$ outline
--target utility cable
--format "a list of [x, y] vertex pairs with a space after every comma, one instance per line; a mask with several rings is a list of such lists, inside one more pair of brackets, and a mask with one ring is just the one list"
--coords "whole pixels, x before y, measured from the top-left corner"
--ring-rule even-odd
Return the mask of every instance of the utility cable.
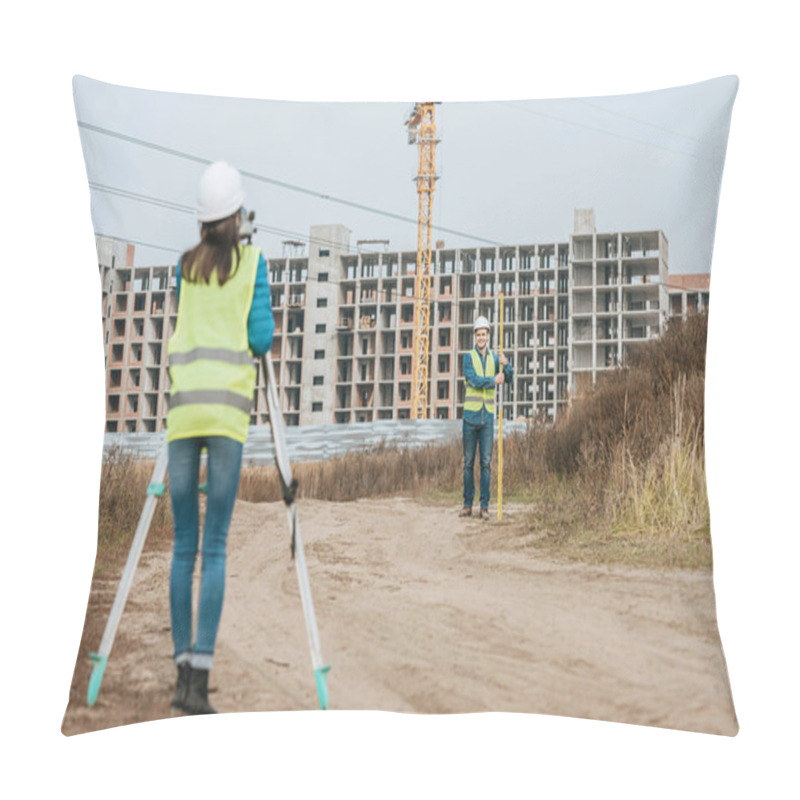
[[[96, 236], [125, 244], [131, 244], [154, 249], [181, 254], [185, 252], [185, 248], [176, 248], [154, 244], [150, 243], [103, 233], [97, 233]], [[130, 269], [148, 269], [152, 267], [132, 267]], [[164, 266], [162, 265], [153, 265], [156, 266]]]
[[[363, 204], [303, 187], [246, 170], [240, 168], [241, 175], [260, 182], [269, 184], [285, 189], [368, 212], [391, 218], [417, 226], [419, 220]], [[173, 156], [182, 158], [206, 165], [211, 164], [211, 160], [189, 153], [98, 126], [79, 120], [78, 127], [115, 138]], [[432, 229], [497, 246], [502, 243], [442, 226], [431, 225]]]
[[571, 120], [555, 115], [520, 106], [510, 101], [499, 101], [501, 104], [525, 113], [544, 118], [555, 120], [570, 125], [593, 131], [596, 131], [610, 136], [641, 145], [655, 148], [681, 156], [702, 160], [711, 161], [706, 157], [696, 153], [686, 152], [672, 149], [659, 144], [638, 139], [584, 123]]
[[[105, 192], [126, 199], [134, 200], [144, 203], [194, 216], [196, 212], [195, 208], [187, 205], [161, 199], [112, 186], [91, 181], [87, 182], [90, 188]], [[312, 236], [256, 222], [257, 231], [264, 231], [278, 235], [289, 235], [310, 244], [317, 244], [346, 249], [353, 255], [354, 249], [351, 244], [346, 248], [342, 248], [338, 242], [318, 236]], [[159, 246], [158, 249], [168, 249], [177, 252], [183, 252], [175, 248], [164, 248]]]
[[[89, 181], [90, 188], [107, 192], [120, 197], [134, 200], [192, 215], [197, 212], [193, 207], [118, 188], [95, 182]], [[284, 234], [288, 233], [311, 244], [323, 244], [333, 247], [341, 247], [337, 242], [319, 237], [304, 235], [295, 232], [263, 225], [256, 222], [256, 236], [260, 230], [272, 231]], [[186, 249], [180, 249], [151, 244], [139, 241], [125, 240], [115, 237], [102, 234], [107, 238], [162, 250], [179, 253], [183, 253]], [[343, 282], [353, 281], [357, 278], [341, 278], [327, 281], [338, 285]], [[393, 276], [399, 279], [414, 279], [415, 275], [399, 275]], [[401, 295], [409, 301], [419, 299], [417, 295]], [[377, 293], [385, 296], [389, 291], [385, 289], [376, 289]], [[381, 275], [373, 278], [367, 277], [367, 279], [381, 280]], [[355, 255], [350, 246], [348, 255]], [[291, 259], [291, 256], [282, 256], [286, 258]], [[481, 273], [475, 271], [476, 276]], [[432, 273], [431, 280], [435, 277]], [[384, 279], [390, 276], [383, 276]]]
[[573, 98], [572, 102], [580, 103], [609, 114], [667, 133], [671, 135], [693, 141], [705, 146], [714, 148], [720, 151], [724, 151], [724, 146], [713, 142], [709, 142], [698, 137], [676, 131], [609, 108], [583, 98]]

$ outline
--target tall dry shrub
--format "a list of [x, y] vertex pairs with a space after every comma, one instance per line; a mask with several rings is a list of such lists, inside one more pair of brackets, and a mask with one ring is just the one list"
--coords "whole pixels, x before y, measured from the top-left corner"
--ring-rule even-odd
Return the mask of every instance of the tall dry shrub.
[[682, 378], [684, 412], [693, 420], [702, 442], [703, 430], [705, 352], [707, 333], [707, 314], [703, 313], [685, 320], [674, 320], [661, 338], [648, 341], [633, 350], [627, 362], [619, 369], [602, 374], [593, 392], [574, 400], [569, 413], [560, 418], [543, 439], [546, 467], [558, 475], [574, 475], [579, 471], [603, 474], [610, 466], [618, 447], [624, 443], [627, 455], [636, 467], [644, 466], [673, 428], [669, 401], [674, 385]]
[[[98, 522], [98, 568], [120, 563], [126, 556], [147, 496], [147, 489], [152, 475], [153, 463], [136, 459], [133, 455], [124, 453], [117, 447], [104, 454], [101, 469]], [[162, 541], [170, 535], [172, 528], [171, 508], [166, 493], [157, 504], [148, 536], [148, 541]]]
[[669, 394], [671, 388], [680, 375], [704, 374], [707, 342], [708, 311], [706, 310], [689, 317], [685, 320], [679, 319], [672, 320], [663, 335], [657, 339], [651, 340], [643, 347], [634, 349], [628, 359], [629, 367], [645, 370], [653, 381], [656, 391], [660, 395]]
[[[662, 338], [643, 343], [620, 369], [604, 373], [591, 393], [574, 400], [570, 410], [548, 429], [528, 431], [527, 450], [538, 448], [542, 456], [531, 476], [532, 487], [560, 487], [558, 496], [572, 504], [575, 519], [582, 519], [585, 526], [610, 525], [629, 530], [667, 531], [695, 529], [707, 525], [708, 513], [704, 460], [704, 377], [707, 318], [705, 314], [671, 324]], [[560, 490], [568, 483], [568, 493]]]
[[602, 471], [607, 465], [617, 443], [624, 440], [637, 463], [646, 460], [666, 420], [666, 414], [656, 402], [652, 384], [645, 373], [636, 369], [624, 368], [602, 375], [592, 395], [575, 400], [572, 409], [544, 437], [545, 459], [548, 469], [560, 475], [571, 475], [577, 472], [596, 469]]
[[707, 340], [708, 314], [706, 310], [684, 320], [678, 319], [671, 321], [664, 335], [633, 351], [628, 360], [629, 369], [643, 372], [652, 383], [654, 395], [660, 402], [668, 401], [678, 380], [686, 379], [683, 401], [686, 416], [697, 422], [700, 438], [704, 433], [704, 387]]
[[663, 437], [650, 459], [638, 468], [634, 466], [623, 445], [618, 449], [612, 471], [614, 478], [608, 482], [609, 515], [619, 529], [661, 532], [692, 531], [708, 525], [708, 507], [703, 446], [698, 419], [686, 410], [691, 401], [687, 388], [688, 382], [685, 375], [680, 375], [673, 384], [669, 405], [672, 428], [671, 435]]

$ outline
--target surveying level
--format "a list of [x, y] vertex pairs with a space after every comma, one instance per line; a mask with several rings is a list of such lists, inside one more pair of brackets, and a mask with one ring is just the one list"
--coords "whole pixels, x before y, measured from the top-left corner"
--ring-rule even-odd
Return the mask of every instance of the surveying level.
[[242, 207], [241, 214], [242, 214], [239, 231], [239, 238], [246, 241], [248, 245], [252, 243], [252, 236], [257, 233], [257, 229], [254, 224], [255, 215], [255, 211], [248, 211]]

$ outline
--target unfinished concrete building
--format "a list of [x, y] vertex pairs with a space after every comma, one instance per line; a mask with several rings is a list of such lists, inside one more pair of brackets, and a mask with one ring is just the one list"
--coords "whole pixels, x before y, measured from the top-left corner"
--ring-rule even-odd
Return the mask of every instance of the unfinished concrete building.
[[169, 379], [166, 364], [166, 345], [175, 325], [177, 311], [174, 266], [133, 267], [133, 246], [98, 237], [98, 248], [102, 293], [103, 329], [106, 370], [106, 430], [110, 432], [155, 432], [163, 429], [166, 416]]
[[666, 322], [668, 263], [667, 237], [660, 231], [599, 234], [595, 231], [593, 211], [577, 211], [575, 217], [575, 231], [571, 239], [571, 258], [570, 325], [572, 389], [576, 394], [595, 383], [599, 371], [615, 367], [626, 359], [632, 347], [662, 333]]
[[[663, 332], [670, 314], [708, 305], [708, 294], [695, 301], [686, 275], [669, 290], [667, 237], [660, 230], [605, 233], [595, 231], [593, 210], [576, 211], [574, 231], [564, 242], [450, 249], [439, 243], [433, 255], [428, 417], [443, 419], [461, 418], [465, 392], [461, 364], [473, 344], [473, 321], [482, 314], [495, 326], [491, 346], [497, 349], [500, 292], [504, 294], [503, 349], [515, 366], [515, 383], [505, 389], [505, 416], [512, 419], [554, 419], [576, 395], [626, 358], [631, 348]], [[387, 240], [361, 240], [351, 247], [351, 232], [342, 225], [312, 226], [308, 245], [286, 241], [282, 257], [267, 259], [275, 327], [272, 350], [284, 418], [289, 425], [363, 422], [410, 417], [416, 251], [390, 251]], [[131, 250], [118, 251], [99, 240], [106, 342], [107, 394], [107, 432], [155, 432], [164, 428], [168, 399], [169, 379], [166, 367], [166, 344], [177, 320], [174, 267], [133, 267]], [[254, 425], [268, 421], [260, 367], [251, 420]]]

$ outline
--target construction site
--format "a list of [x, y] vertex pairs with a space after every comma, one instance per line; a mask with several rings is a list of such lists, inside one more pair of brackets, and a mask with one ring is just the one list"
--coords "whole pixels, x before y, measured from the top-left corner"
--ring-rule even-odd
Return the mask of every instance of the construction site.
[[[632, 347], [662, 333], [668, 321], [709, 307], [709, 274], [669, 276], [667, 237], [659, 230], [597, 233], [592, 210], [575, 211], [574, 231], [561, 242], [450, 250], [441, 241], [431, 252], [430, 326], [426, 418], [460, 419], [465, 395], [461, 361], [473, 345], [472, 323], [481, 314], [495, 326], [492, 345], [499, 329], [499, 296], [504, 295], [503, 350], [515, 366], [515, 383], [505, 388], [504, 410], [508, 419], [555, 419], [576, 395], [624, 359]], [[353, 254], [352, 232], [338, 224], [310, 228], [308, 249], [300, 242], [287, 242], [285, 256], [267, 259], [275, 328], [272, 350], [284, 418], [288, 425], [350, 423], [409, 418], [412, 414], [416, 251], [392, 251], [386, 241], [356, 241]], [[106, 432], [159, 432], [165, 427], [169, 388], [165, 349], [176, 322], [175, 266], [133, 267], [134, 247], [98, 237], [98, 251], [103, 291], [103, 316], [107, 382]], [[250, 418], [253, 426], [267, 423], [261, 373]]]
[[[437, 139], [434, 102], [414, 104], [406, 121], [408, 144], [417, 147], [417, 249], [396, 251], [388, 239], [357, 239], [344, 224], [311, 225], [307, 241], [283, 240], [281, 257], [267, 258], [275, 330], [272, 348], [281, 409], [287, 426], [340, 424], [409, 419], [460, 420], [466, 393], [460, 363], [473, 346], [473, 322], [482, 315], [493, 325], [492, 347], [503, 352], [514, 365], [516, 380], [502, 390], [506, 419], [553, 422], [576, 398], [596, 384], [599, 375], [624, 363], [632, 348], [663, 333], [670, 317], [682, 317], [709, 306], [708, 274], [669, 276], [667, 238], [663, 230], [597, 231], [594, 209], [575, 209], [572, 229], [560, 241], [449, 248], [443, 239], [433, 239]], [[177, 318], [175, 265], [134, 267], [134, 244], [98, 236], [107, 383], [106, 433], [157, 433], [165, 428], [170, 378], [164, 355]], [[268, 418], [264, 395], [265, 378], [260, 368], [251, 413], [251, 425], [264, 425]]]

